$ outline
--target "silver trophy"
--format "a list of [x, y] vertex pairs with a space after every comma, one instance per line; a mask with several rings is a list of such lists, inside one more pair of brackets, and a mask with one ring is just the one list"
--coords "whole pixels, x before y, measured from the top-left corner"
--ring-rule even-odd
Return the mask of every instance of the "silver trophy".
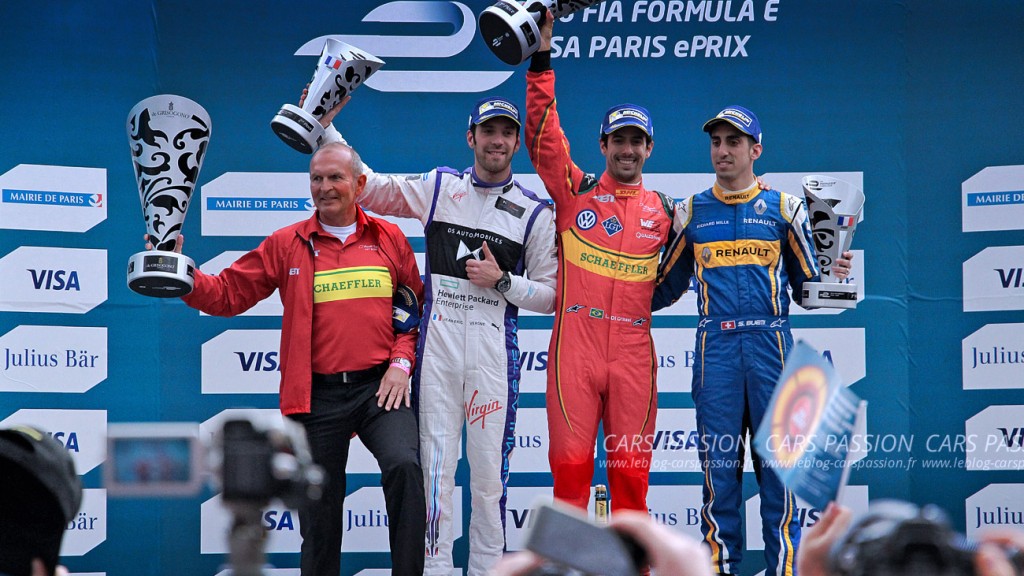
[[865, 198], [863, 192], [851, 183], [830, 176], [818, 175], [807, 175], [801, 181], [807, 205], [822, 282], [805, 282], [803, 286], [802, 305], [808, 308], [833, 308], [854, 309], [857, 303], [857, 285], [850, 283], [843, 283], [832, 274], [831, 267], [844, 251], [849, 250], [857, 223], [861, 215]]
[[524, 3], [513, 0], [501, 0], [484, 10], [478, 18], [481, 35], [492, 52], [502, 61], [511, 65], [519, 65], [536, 52], [540, 45], [540, 34], [539, 23], [546, 10], [550, 10], [556, 19], [602, 2], [604, 0], [528, 0]]
[[147, 232], [154, 249], [133, 254], [128, 263], [128, 286], [139, 294], [157, 297], [181, 297], [192, 291], [194, 276], [194, 263], [192, 259], [174, 251], [208, 145], [212, 127], [209, 115], [198, 103], [181, 96], [164, 94], [144, 99], [134, 106], [127, 119], [127, 131]]
[[271, 122], [272, 129], [286, 144], [303, 153], [310, 154], [323, 143], [325, 131], [321, 125], [319, 119], [378, 70], [385, 63], [373, 55], [335, 39], [331, 38], [326, 41], [316, 69], [308, 87], [308, 95], [301, 108], [291, 104], [284, 104]]

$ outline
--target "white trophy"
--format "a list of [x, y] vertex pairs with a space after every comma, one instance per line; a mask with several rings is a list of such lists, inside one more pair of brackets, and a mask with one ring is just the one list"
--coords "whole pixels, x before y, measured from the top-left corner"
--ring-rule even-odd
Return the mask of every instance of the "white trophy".
[[484, 10], [478, 18], [481, 35], [492, 52], [502, 61], [511, 65], [519, 65], [536, 52], [540, 45], [540, 32], [539, 23], [546, 10], [550, 10], [555, 18], [559, 18], [599, 3], [604, 0], [528, 0], [524, 3], [513, 0], [501, 0]]
[[301, 108], [291, 104], [284, 104], [271, 122], [272, 129], [286, 144], [303, 153], [310, 154], [322, 144], [325, 131], [318, 121], [322, 116], [365, 81], [385, 63], [381, 60], [366, 52], [332, 38], [326, 41], [316, 69], [308, 87], [308, 94]]
[[146, 98], [133, 107], [127, 119], [127, 132], [146, 226], [153, 249], [133, 254], [128, 263], [128, 286], [139, 294], [157, 297], [181, 297], [191, 292], [194, 280], [194, 263], [192, 259], [179, 253], [175, 249], [207, 149], [212, 127], [209, 115], [199, 104], [185, 97], [165, 94]]
[[801, 181], [808, 207], [808, 211], [822, 282], [805, 282], [803, 286], [802, 305], [809, 308], [833, 308], [854, 309], [857, 303], [857, 288], [855, 284], [842, 282], [832, 274], [831, 267], [844, 251], [849, 250], [857, 223], [861, 215], [865, 198], [863, 192], [851, 183], [830, 176], [818, 175], [807, 175]]

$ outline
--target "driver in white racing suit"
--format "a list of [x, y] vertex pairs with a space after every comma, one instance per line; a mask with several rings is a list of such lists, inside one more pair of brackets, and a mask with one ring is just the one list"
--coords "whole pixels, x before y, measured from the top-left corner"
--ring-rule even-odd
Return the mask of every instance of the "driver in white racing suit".
[[[461, 172], [443, 167], [415, 176], [377, 174], [367, 167], [365, 192], [356, 199], [361, 206], [377, 214], [415, 218], [424, 225], [426, 246], [425, 299], [413, 383], [413, 397], [419, 420], [421, 465], [424, 470], [427, 510], [425, 574], [451, 574], [453, 570], [453, 491], [463, 425], [467, 426], [467, 452], [471, 475], [472, 511], [470, 525], [468, 574], [484, 576], [499, 560], [505, 548], [505, 511], [509, 458], [513, 446], [520, 377], [520, 359], [517, 333], [519, 308], [546, 314], [553, 313], [557, 267], [553, 208], [513, 180], [510, 163], [519, 146], [521, 122], [518, 107], [505, 98], [489, 97], [477, 102], [470, 116], [466, 139], [476, 158], [473, 166]], [[347, 99], [321, 119], [328, 129], [328, 140], [344, 141], [330, 123]]]

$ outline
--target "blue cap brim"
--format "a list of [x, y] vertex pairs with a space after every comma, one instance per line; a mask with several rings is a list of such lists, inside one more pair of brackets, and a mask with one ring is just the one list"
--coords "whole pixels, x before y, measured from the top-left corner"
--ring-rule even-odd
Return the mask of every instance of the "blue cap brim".
[[716, 117], [707, 121], [703, 126], [703, 132], [710, 133], [716, 123], [721, 122], [729, 123], [743, 133], [753, 138], [755, 142], [759, 142], [759, 139], [756, 135], [752, 134], [742, 125], [733, 120], [726, 117]]
[[630, 126], [634, 126], [638, 128], [650, 137], [651, 135], [646, 125], [638, 120], [631, 118], [621, 121], [609, 126], [602, 132], [607, 135], [608, 135], [622, 128]]
[[517, 118], [511, 114], [504, 111], [495, 111], [497, 112], [486, 114], [473, 124], [475, 125], [479, 125], [484, 123], [492, 119], [499, 117], [504, 117], [509, 119], [513, 121], [516, 125], [520, 127], [522, 126], [518, 118]]

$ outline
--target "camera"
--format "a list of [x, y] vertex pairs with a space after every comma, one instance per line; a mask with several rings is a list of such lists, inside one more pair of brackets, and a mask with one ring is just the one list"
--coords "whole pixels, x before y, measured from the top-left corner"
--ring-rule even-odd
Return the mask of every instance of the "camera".
[[288, 506], [298, 508], [320, 499], [324, 482], [323, 471], [312, 462], [306, 442], [304, 431], [299, 425], [285, 419], [286, 429], [259, 429], [249, 420], [226, 420], [221, 433], [222, 459], [220, 464], [223, 499], [228, 503], [238, 502], [264, 505], [273, 498], [279, 498]]
[[104, 485], [111, 496], [143, 497], [195, 496], [208, 481], [222, 488], [225, 503], [234, 503], [264, 505], [274, 498], [279, 498], [288, 506], [297, 507], [319, 500], [324, 480], [323, 471], [312, 462], [303, 428], [289, 419], [228, 418], [219, 431], [202, 439], [198, 423], [118, 423], [109, 425], [107, 436], [107, 458], [104, 468]]
[[[910, 574], [925, 576], [967, 576], [975, 574], [974, 561], [977, 545], [952, 529], [944, 512], [934, 504], [920, 507], [907, 502], [892, 500], [879, 500], [871, 504], [867, 513], [853, 524], [844, 536], [835, 543], [829, 554], [829, 573], [838, 576], [892, 576]], [[1024, 568], [1024, 558], [1019, 551], [1009, 556], [1019, 575]]]
[[292, 508], [305, 507], [320, 499], [325, 479], [322, 469], [312, 462], [304, 430], [300, 424], [286, 418], [274, 419], [252, 417], [227, 419], [220, 430], [202, 439], [198, 423], [126, 423], [109, 425], [107, 437], [107, 458], [104, 468], [104, 484], [110, 496], [141, 497], [195, 496], [210, 478], [222, 488], [223, 503], [234, 517], [228, 538], [233, 576], [258, 576], [263, 574], [265, 533], [260, 523], [262, 508], [276, 497]]

